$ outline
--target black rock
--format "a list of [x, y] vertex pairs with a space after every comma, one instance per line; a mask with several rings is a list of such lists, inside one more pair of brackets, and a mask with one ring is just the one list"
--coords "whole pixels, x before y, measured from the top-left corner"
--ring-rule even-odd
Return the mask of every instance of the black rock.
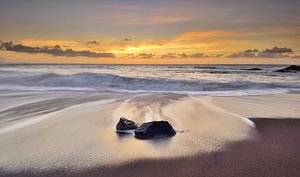
[[134, 129], [135, 130], [137, 127], [137, 126], [135, 122], [127, 119], [123, 117], [122, 116], [116, 126], [116, 132], [119, 133], [132, 133]]
[[293, 72], [300, 71], [300, 66], [298, 65], [292, 65], [290, 66], [289, 66], [285, 68], [275, 71], [277, 72]]
[[206, 66], [202, 66], [198, 67], [200, 66], [196, 66], [192, 68], [199, 69], [216, 69], [216, 67]]
[[135, 135], [136, 138], [145, 139], [159, 138], [168, 137], [174, 136], [176, 133], [172, 126], [166, 121], [154, 121], [150, 122], [144, 123], [140, 126], [134, 131]]
[[245, 70], [254, 71], [263, 70], [260, 68], [249, 68], [247, 69], [243, 69]]

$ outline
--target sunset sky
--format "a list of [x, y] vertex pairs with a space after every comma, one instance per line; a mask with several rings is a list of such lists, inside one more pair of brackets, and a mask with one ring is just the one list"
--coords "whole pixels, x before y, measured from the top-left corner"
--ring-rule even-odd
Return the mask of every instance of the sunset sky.
[[1, 43], [0, 62], [9, 63], [25, 63], [29, 62], [44, 63], [160, 63], [182, 63], [186, 64], [193, 63], [281, 63], [287, 64], [294, 63], [300, 63], [300, 0], [253, 0], [249, 1], [237, 0], [146, 0], [50, 0], [0, 0], [0, 37]]

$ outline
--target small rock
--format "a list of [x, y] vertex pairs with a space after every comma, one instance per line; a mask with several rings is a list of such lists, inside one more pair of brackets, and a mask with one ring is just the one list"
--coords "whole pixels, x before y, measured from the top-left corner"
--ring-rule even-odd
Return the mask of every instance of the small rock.
[[136, 123], [133, 121], [127, 119], [123, 117], [122, 116], [116, 126], [116, 132], [119, 133], [132, 133], [137, 127]]

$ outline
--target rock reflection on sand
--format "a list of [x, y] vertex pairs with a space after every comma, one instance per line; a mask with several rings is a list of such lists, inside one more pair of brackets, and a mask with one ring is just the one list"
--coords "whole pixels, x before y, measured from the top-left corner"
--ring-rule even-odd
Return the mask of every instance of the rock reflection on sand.
[[[0, 116], [2, 130], [18, 124], [22, 126], [0, 133], [0, 166], [5, 170], [28, 169], [26, 168], [49, 169], [64, 167], [83, 168], [106, 164], [119, 163], [142, 158], [167, 158], [192, 155], [196, 153], [215, 151], [221, 149], [229, 142], [242, 140], [251, 136], [253, 126], [240, 117], [215, 106], [211, 103], [209, 97], [190, 97], [186, 95], [170, 94], [123, 94], [68, 92], [45, 92], [41, 93], [32, 93], [21, 98], [23, 104], [1, 109]], [[139, 124], [152, 120], [168, 120], [176, 130], [185, 131], [171, 138], [154, 140], [139, 140], [130, 135], [120, 135], [115, 133], [115, 125], [120, 117], [127, 117]], [[29, 110], [52, 109], [54, 106], [56, 110], [50, 113], [34, 114]], [[40, 99], [34, 100], [32, 96], [37, 94], [45, 96], [41, 105]], [[29, 124], [25, 122], [36, 120], [45, 115], [49, 115], [45, 119]], [[4, 97], [5, 93], [2, 93], [2, 101], [10, 101], [9, 97]], [[28, 115], [22, 110], [26, 107]]]

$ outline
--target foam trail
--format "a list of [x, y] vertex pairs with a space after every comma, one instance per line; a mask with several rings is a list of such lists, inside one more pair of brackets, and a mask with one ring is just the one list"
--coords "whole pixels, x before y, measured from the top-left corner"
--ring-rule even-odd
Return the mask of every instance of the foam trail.
[[255, 127], [255, 125], [251, 120], [247, 118], [234, 113], [230, 112], [229, 111], [214, 104], [213, 104], [211, 100], [213, 98], [209, 97], [203, 98], [204, 97], [199, 98], [195, 97], [192, 97], [190, 98], [195, 99], [211, 109], [215, 109], [214, 110], [222, 113], [229, 114], [235, 117], [239, 118], [247, 123], [249, 126], [254, 127]]
[[[40, 116], [38, 116], [30, 118], [30, 119], [15, 123], [11, 125], [0, 129], [0, 134], [9, 133], [7, 132], [15, 131], [22, 128], [33, 125], [34, 124], [38, 123], [49, 118], [53, 117], [57, 114], [61, 113], [68, 110], [76, 108], [81, 106], [82, 104], [77, 104], [79, 105], [72, 106], [65, 109], [60, 110], [58, 111], [52, 112], [50, 111], [52, 110], [46, 110], [51, 112], [52, 113], [50, 113]], [[116, 100], [114, 99], [109, 99], [105, 100], [97, 101], [94, 103], [101, 104], [107, 104], [112, 102]], [[88, 103], [83, 103], [83, 104], [87, 104]]]

